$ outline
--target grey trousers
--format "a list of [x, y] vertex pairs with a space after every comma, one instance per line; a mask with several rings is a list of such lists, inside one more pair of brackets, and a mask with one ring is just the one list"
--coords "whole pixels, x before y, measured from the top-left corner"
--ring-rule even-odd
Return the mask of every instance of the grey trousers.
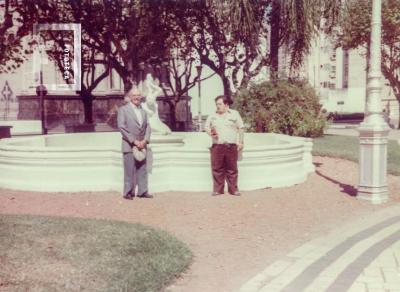
[[132, 152], [123, 153], [124, 177], [124, 184], [123, 195], [125, 196], [129, 194], [135, 195], [135, 189], [137, 183], [138, 189], [137, 195], [140, 196], [148, 192], [148, 180], [147, 165], [146, 160], [139, 162], [134, 159]]

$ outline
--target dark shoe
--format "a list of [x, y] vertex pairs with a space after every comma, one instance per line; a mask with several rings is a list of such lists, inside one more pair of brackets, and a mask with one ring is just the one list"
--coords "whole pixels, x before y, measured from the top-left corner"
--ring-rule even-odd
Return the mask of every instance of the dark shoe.
[[218, 192], [214, 192], [210, 195], [214, 196], [218, 196], [223, 194]]
[[124, 194], [123, 198], [129, 200], [133, 200], [133, 196], [129, 194], [125, 195]]
[[154, 197], [150, 194], [148, 193], [144, 193], [146, 194], [143, 194], [137, 197], [142, 198], [152, 198]]
[[237, 192], [230, 193], [230, 195], [237, 196], [241, 196], [241, 193], [239, 191], [235, 191]]

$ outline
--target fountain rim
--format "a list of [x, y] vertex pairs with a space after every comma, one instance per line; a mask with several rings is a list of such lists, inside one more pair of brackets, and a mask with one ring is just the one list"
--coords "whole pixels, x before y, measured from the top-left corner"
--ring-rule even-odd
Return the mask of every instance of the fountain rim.
[[[0, 151], [31, 152], [47, 152], [51, 153], [62, 152], [84, 152], [88, 151], [101, 152], [107, 151], [116, 152], [122, 152], [119, 148], [107, 146], [38, 146], [16, 145], [11, 143], [17, 141], [22, 143], [25, 141], [30, 141], [38, 139], [45, 139], [48, 137], [54, 138], [61, 137], [65, 137], [73, 135], [83, 135], [88, 133], [75, 133], [73, 134], [67, 133], [61, 134], [53, 134], [50, 136], [38, 135], [26, 137], [17, 137], [2, 139], [0, 141]], [[255, 134], [266, 135], [279, 138], [280, 144], [267, 145], [251, 146], [245, 145], [245, 152], [254, 152], [270, 150], [279, 150], [303, 147], [303, 139], [309, 139], [311, 138], [296, 137], [273, 133], [248, 133], [251, 134]], [[175, 139], [169, 139], [168, 141], [176, 144], [167, 146], [168, 142], [163, 143], [155, 139], [155, 143], [150, 143], [149, 145], [151, 149], [156, 149], [161, 152], [172, 151], [176, 151], [178, 147], [180, 151], [189, 152], [196, 152], [208, 150], [211, 146], [211, 140], [208, 146], [203, 147], [191, 145], [185, 147], [184, 142], [185, 137], [183, 136], [179, 137], [178, 131], [173, 134]], [[156, 135], [157, 139], [165, 135]], [[288, 138], [299, 138], [299, 140], [293, 140]], [[176, 145], [181, 141], [183, 145]], [[103, 134], [101, 133], [89, 133], [92, 134]], [[192, 134], [196, 132], [188, 132]]]

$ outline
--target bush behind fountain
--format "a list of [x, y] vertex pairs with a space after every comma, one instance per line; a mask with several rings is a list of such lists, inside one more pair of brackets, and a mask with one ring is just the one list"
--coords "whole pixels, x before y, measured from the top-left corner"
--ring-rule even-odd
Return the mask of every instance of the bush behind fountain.
[[251, 84], [249, 87], [238, 92], [235, 97], [233, 107], [240, 111], [244, 119], [245, 123], [249, 125], [249, 131], [260, 132], [273, 132], [292, 136], [311, 137], [318, 137], [323, 135], [323, 131], [327, 123], [326, 119], [322, 114], [318, 96], [313, 88], [305, 81], [295, 80], [296, 81], [279, 80], [274, 82], [268, 81], [257, 84]]

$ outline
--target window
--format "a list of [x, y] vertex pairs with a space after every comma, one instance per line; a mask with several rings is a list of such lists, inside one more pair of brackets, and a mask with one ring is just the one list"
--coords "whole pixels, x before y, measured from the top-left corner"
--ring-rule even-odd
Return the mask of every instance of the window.
[[330, 74], [334, 77], [332, 78], [336, 77], [336, 66], [331, 66], [331, 69]]

